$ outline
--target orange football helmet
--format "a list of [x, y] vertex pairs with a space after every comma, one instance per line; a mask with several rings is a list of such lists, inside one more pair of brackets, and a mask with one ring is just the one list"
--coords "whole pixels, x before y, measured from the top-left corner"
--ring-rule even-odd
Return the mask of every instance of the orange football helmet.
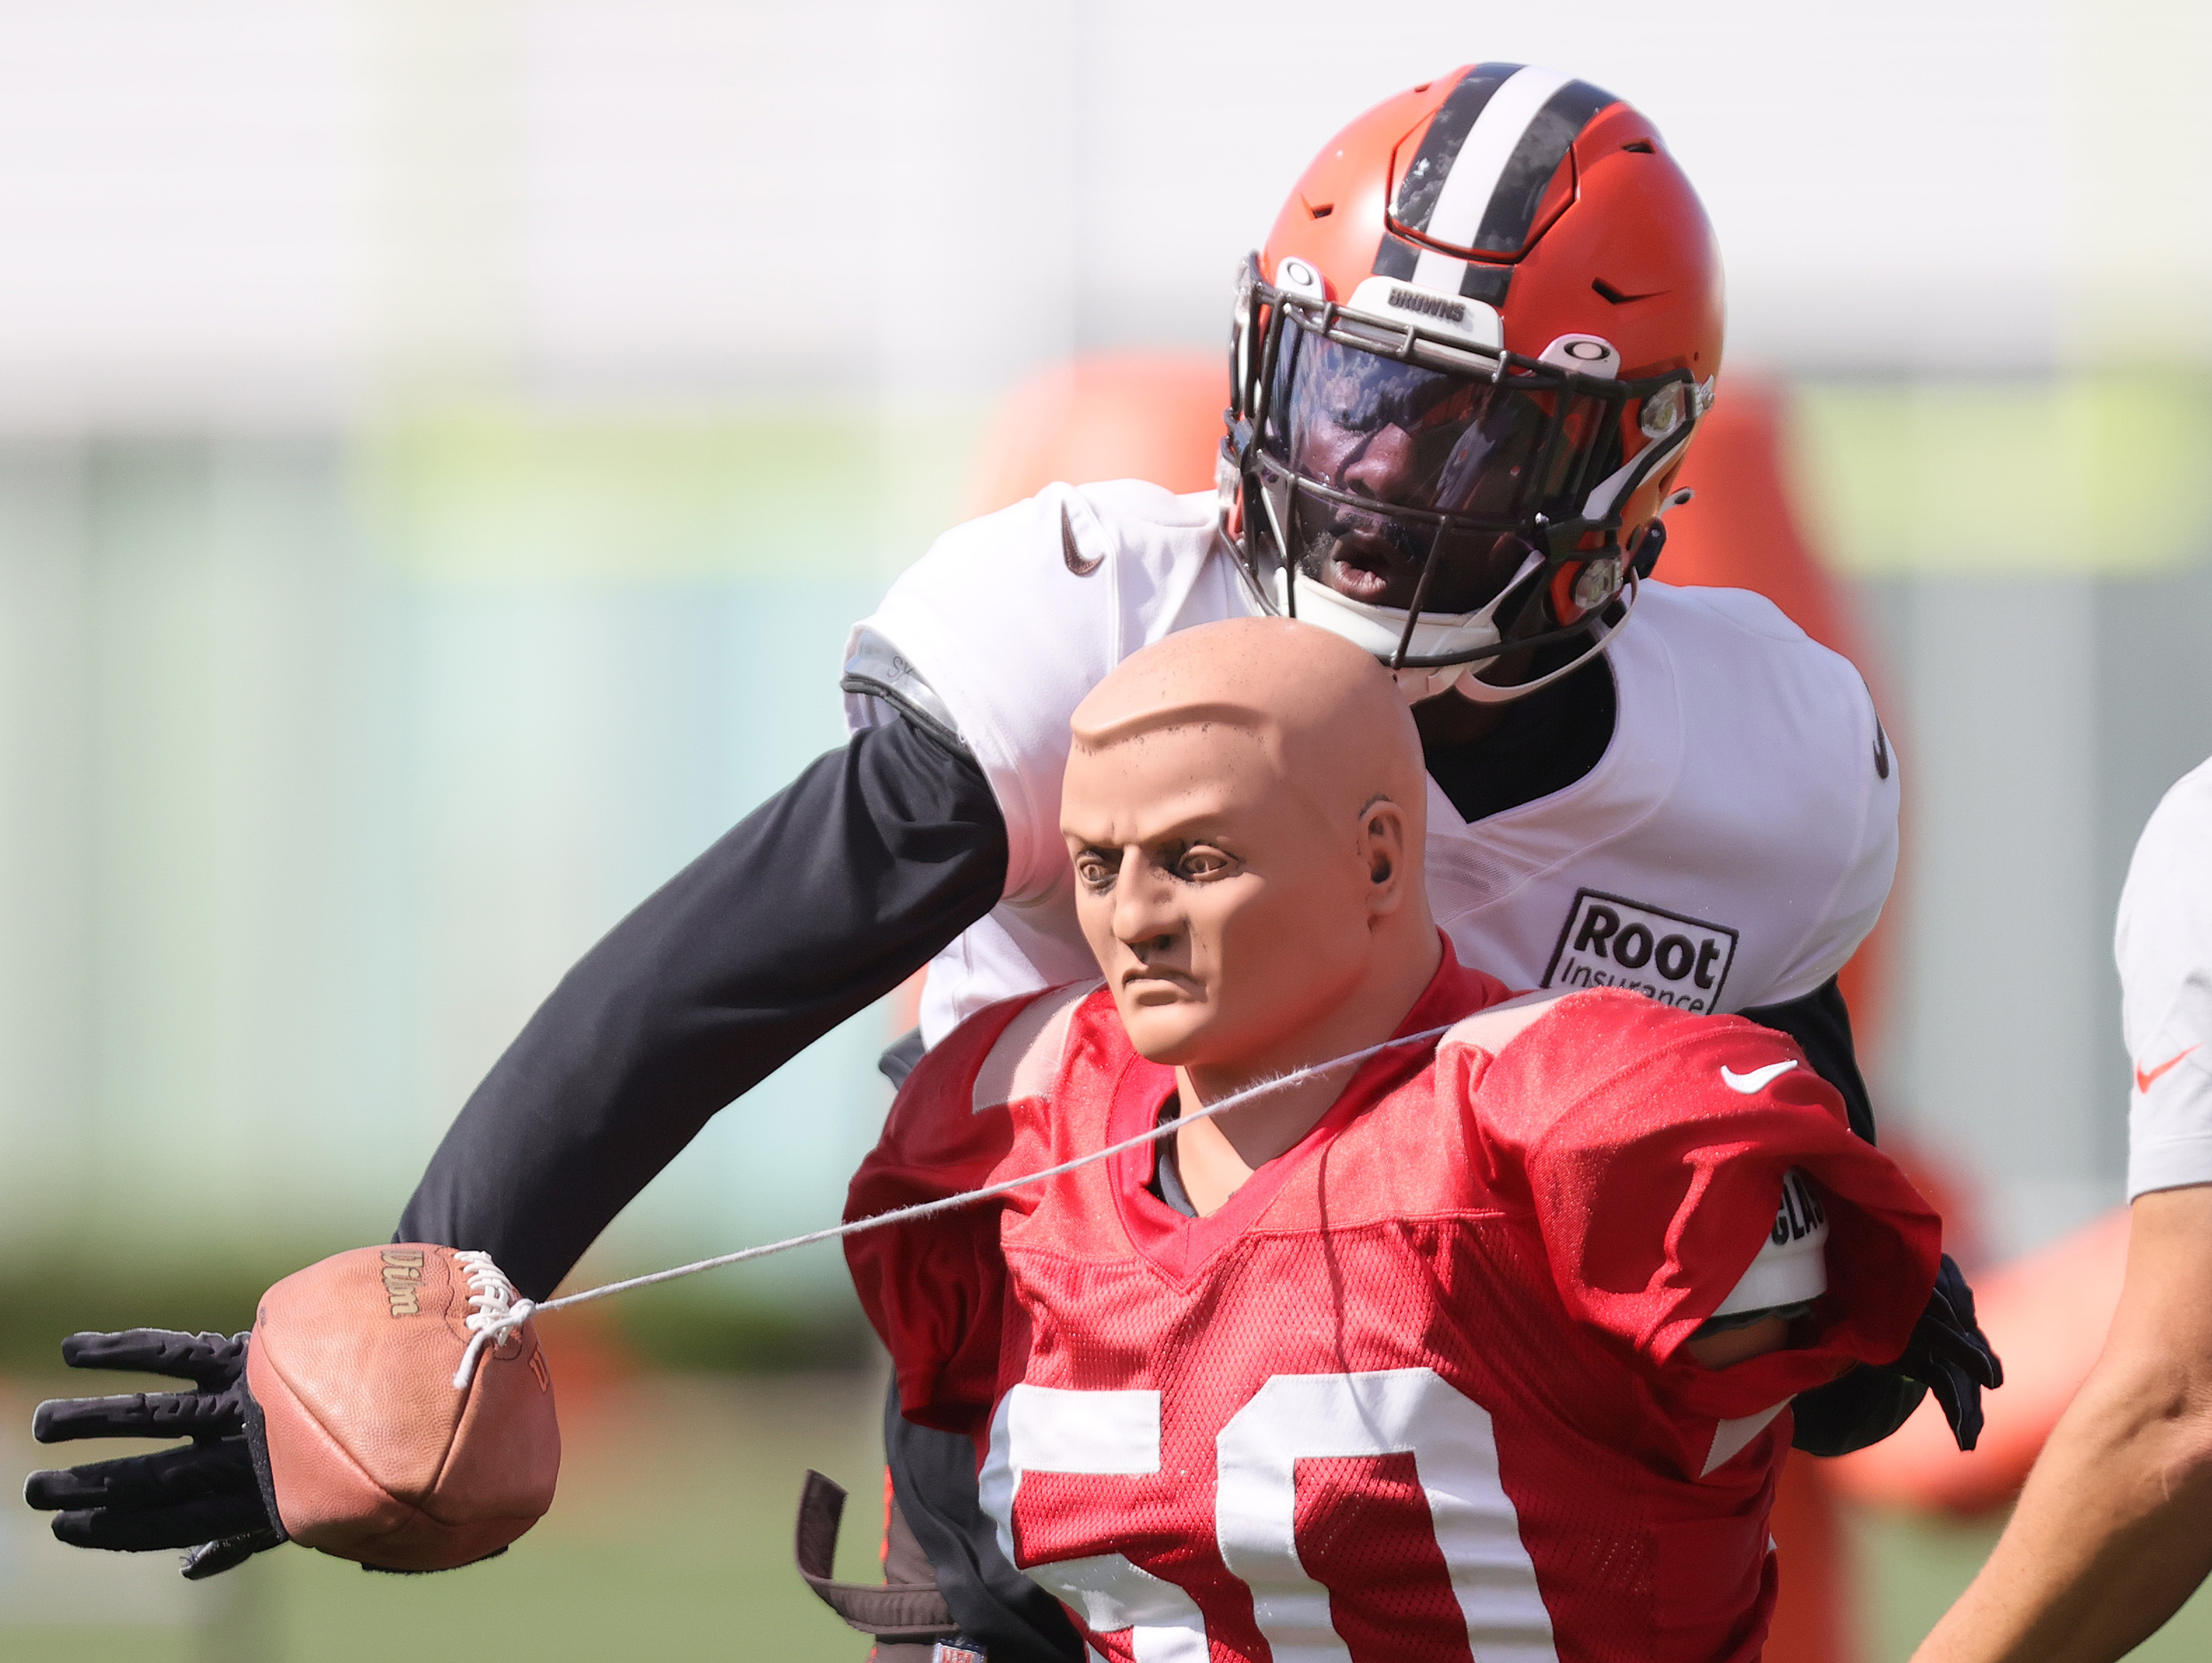
[[[1712, 398], [1723, 333], [1720, 261], [1702, 204], [1649, 119], [1607, 92], [1548, 70], [1482, 63], [1415, 88], [1364, 113], [1329, 143], [1297, 184], [1261, 251], [1249, 258], [1238, 284], [1232, 340], [1232, 396], [1219, 470], [1226, 528], [1265, 604], [1346, 635], [1384, 659], [1416, 699], [1457, 686], [1477, 700], [1511, 698], [1565, 674], [1604, 645], [1657, 556], [1669, 491], [1691, 436]], [[1506, 650], [1581, 637], [1589, 648], [1530, 679], [1499, 686], [1470, 673]]]

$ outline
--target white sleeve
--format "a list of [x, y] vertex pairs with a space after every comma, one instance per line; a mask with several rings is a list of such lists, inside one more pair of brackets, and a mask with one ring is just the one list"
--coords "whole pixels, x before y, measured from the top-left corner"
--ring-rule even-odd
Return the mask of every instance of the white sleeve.
[[1813, 993], [1839, 972], [1874, 929], [1893, 888], [1899, 856], [1900, 762], [1863, 680], [1848, 660], [1814, 646], [1823, 656], [1832, 688], [1830, 702], [1843, 716], [1827, 726], [1823, 738], [1836, 753], [1819, 758], [1826, 774], [1824, 808], [1833, 816], [1833, 880], [1813, 925], [1764, 1003], [1785, 1002]]
[[2184, 776], [2155, 809], [2135, 850], [2119, 903], [2114, 947], [2122, 984], [2124, 1033], [2132, 1059], [2128, 1185], [2129, 1199], [2148, 1191], [2212, 1183], [2212, 761]]
[[[1074, 707], [1125, 656], [1177, 627], [1240, 611], [1231, 562], [1215, 551], [1211, 496], [1180, 496], [1136, 481], [1079, 487], [1054, 484], [1029, 501], [951, 530], [896, 582], [876, 612], [855, 628], [848, 667], [848, 685], [865, 660], [899, 697], [890, 701], [947, 719], [986, 773], [1006, 821], [1010, 850], [1006, 897], [1018, 902], [1048, 895], [1059, 883], [1067, 861], [1059, 832], [1060, 793]], [[848, 685], [848, 722], [856, 729], [879, 719], [884, 692]]]
[[1812, 994], [1840, 971], [1876, 924], [1892, 888], [1898, 862], [1901, 764], [1863, 677], [1850, 660], [1814, 642], [1765, 597], [1737, 589], [1675, 591], [1705, 615], [1726, 620], [1740, 635], [1685, 637], [1741, 666], [1732, 679], [1715, 680], [1688, 715], [1727, 755], [1716, 762], [1723, 811], [1735, 804], [1730, 834], [1751, 839], [1733, 847], [1745, 890], [1768, 897], [1771, 923], [1788, 942], [1762, 985], [1732, 989], [1732, 1008], [1782, 1003]]

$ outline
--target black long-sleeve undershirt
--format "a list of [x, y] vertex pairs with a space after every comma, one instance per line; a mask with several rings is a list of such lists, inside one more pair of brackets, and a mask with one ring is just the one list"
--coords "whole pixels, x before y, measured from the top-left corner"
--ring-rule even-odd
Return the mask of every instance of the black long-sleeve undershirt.
[[975, 762], [902, 717], [863, 733], [815, 762], [624, 918], [567, 974], [473, 1093], [438, 1148], [401, 1221], [398, 1238], [485, 1249], [528, 1297], [544, 1299], [615, 1215], [722, 1109], [840, 1022], [890, 990], [1000, 899], [1008, 856], [1003, 818]]

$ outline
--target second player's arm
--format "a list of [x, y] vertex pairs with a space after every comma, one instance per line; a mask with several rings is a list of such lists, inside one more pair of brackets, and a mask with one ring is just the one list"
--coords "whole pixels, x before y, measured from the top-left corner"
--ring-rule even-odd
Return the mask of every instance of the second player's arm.
[[486, 1250], [529, 1297], [544, 1299], [606, 1225], [721, 1109], [836, 1025], [896, 986], [1000, 899], [1007, 862], [1005, 825], [981, 768], [957, 749], [902, 717], [866, 730], [815, 763], [632, 912], [571, 970], [477, 1087], [441, 1144], [400, 1222], [398, 1238]]
[[2134, 1203], [2124, 1292], [2101, 1355], [2041, 1453], [1997, 1548], [1974, 1581], [1915, 1655], [1915, 1663], [2104, 1663], [2124, 1655], [2164, 1623], [2212, 1570], [2212, 1185], [2146, 1193]]

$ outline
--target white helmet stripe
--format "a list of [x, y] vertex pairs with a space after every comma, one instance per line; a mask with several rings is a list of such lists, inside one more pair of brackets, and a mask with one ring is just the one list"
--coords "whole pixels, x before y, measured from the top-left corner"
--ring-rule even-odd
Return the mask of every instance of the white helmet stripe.
[[1390, 214], [1394, 224], [1449, 248], [1474, 251], [1483, 258], [1472, 261], [1387, 231], [1377, 250], [1376, 273], [1501, 306], [1511, 268], [1496, 262], [1515, 259], [1530, 235], [1542, 197], [1576, 137], [1595, 115], [1617, 101], [1598, 87], [1542, 68], [1486, 64], [1469, 70], [1433, 116], [1415, 158], [1400, 180]]
[[[1554, 94], [1572, 78], [1556, 71], [1532, 66], [1520, 69], [1493, 92], [1450, 163], [1425, 229], [1432, 241], [1462, 247], [1473, 247], [1498, 184], [1523, 137]], [[1457, 293], [1464, 262], [1425, 247], [1418, 259], [1413, 281], [1449, 293]]]
[[1468, 136], [1499, 88], [1523, 68], [1521, 64], [1486, 62], [1472, 67], [1452, 86], [1430, 120], [1417, 151], [1395, 179], [1389, 216], [1395, 224], [1420, 234], [1427, 230], [1438, 194]]

